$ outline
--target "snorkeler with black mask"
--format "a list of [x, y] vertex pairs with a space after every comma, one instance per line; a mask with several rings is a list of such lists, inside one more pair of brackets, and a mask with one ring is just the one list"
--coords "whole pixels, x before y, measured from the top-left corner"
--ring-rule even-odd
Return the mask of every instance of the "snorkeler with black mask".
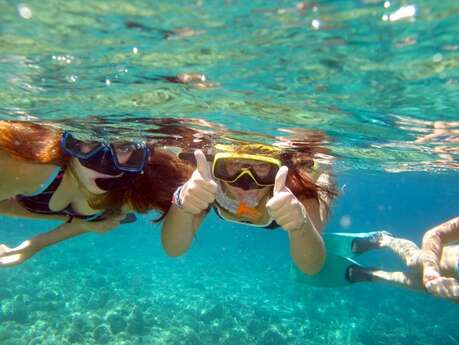
[[149, 151], [145, 144], [130, 142], [117, 142], [113, 143], [97, 142], [87, 142], [81, 141], [75, 138], [69, 133], [65, 132], [62, 138], [61, 146], [65, 153], [77, 159], [82, 166], [100, 174], [94, 174], [94, 184], [103, 191], [111, 191], [129, 184], [135, 177], [142, 173], [149, 153]]
[[[103, 233], [116, 228], [122, 223], [135, 221], [135, 213], [146, 213], [152, 210], [165, 213], [169, 208], [171, 197], [175, 189], [191, 175], [192, 169], [175, 155], [158, 146], [156, 141], [143, 143], [121, 142], [89, 142], [80, 140], [56, 126], [25, 121], [0, 121], [0, 215], [58, 221], [58, 225], [50, 231], [41, 232], [17, 245], [11, 246], [0, 241], [0, 268], [18, 265], [46, 247], [89, 232]], [[20, 229], [10, 229], [19, 233]], [[98, 131], [104, 128], [93, 128]]]
[[[76, 159], [71, 166], [75, 171], [79, 181], [90, 193], [97, 195], [125, 187], [131, 183], [143, 171], [149, 152], [148, 148], [143, 144], [127, 142], [109, 144], [102, 142], [87, 142], [78, 140], [68, 132], [64, 132], [61, 141], [61, 149], [67, 155]], [[64, 215], [83, 219], [89, 221], [98, 221], [105, 218], [106, 212], [102, 211], [89, 215], [84, 215], [74, 209], [72, 203], [57, 211], [51, 209], [50, 204], [53, 196], [58, 190], [62, 183], [66, 169], [58, 166], [45, 182], [34, 193], [17, 195], [16, 200], [25, 208], [31, 212], [42, 214]], [[122, 223], [135, 221], [135, 214], [129, 214]]]

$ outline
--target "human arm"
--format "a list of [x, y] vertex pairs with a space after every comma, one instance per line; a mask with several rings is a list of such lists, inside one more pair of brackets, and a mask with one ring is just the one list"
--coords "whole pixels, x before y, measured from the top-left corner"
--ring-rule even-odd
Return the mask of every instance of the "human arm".
[[310, 275], [318, 273], [324, 264], [325, 256], [325, 250], [323, 240], [320, 232], [323, 226], [323, 221], [320, 215], [320, 205], [318, 201], [313, 199], [309, 199], [302, 202], [296, 198], [294, 194], [285, 186], [288, 172], [288, 167], [281, 167], [276, 177], [273, 197], [268, 201], [266, 206], [270, 214], [282, 228], [288, 232], [290, 243], [290, 252], [293, 260], [299, 269], [303, 272]]
[[165, 218], [161, 233], [161, 239], [163, 247], [167, 254], [174, 257], [182, 255], [188, 250], [192, 243], [194, 236], [198, 229], [206, 213], [203, 211], [197, 214], [192, 214], [174, 205], [172, 205]]
[[435, 295], [442, 297], [459, 299], [459, 283], [457, 279], [442, 277], [440, 270], [440, 262], [444, 246], [448, 243], [454, 241], [459, 240], [459, 217], [456, 217], [431, 229], [424, 234], [422, 242], [422, 250], [423, 280], [423, 284], [427, 291]]
[[120, 214], [114, 215], [106, 219], [96, 222], [89, 222], [79, 219], [74, 219], [70, 222], [63, 223], [56, 228], [48, 232], [40, 234], [30, 239], [23, 242], [16, 247], [10, 248], [4, 244], [0, 244], [0, 267], [6, 267], [20, 264], [41, 250], [49, 246], [80, 235], [89, 232], [94, 231], [102, 233], [112, 229], [119, 225], [121, 220], [125, 217], [124, 213]]
[[63, 223], [56, 228], [48, 232], [40, 234], [30, 239], [23, 242], [15, 248], [10, 248], [5, 245], [0, 245], [0, 267], [6, 267], [20, 264], [41, 250], [51, 245], [82, 234], [87, 232], [84, 227], [79, 226], [78, 222], [73, 223]]
[[167, 254], [171, 256], [179, 256], [186, 252], [191, 245], [192, 241], [197, 230], [207, 212], [206, 211], [211, 203], [215, 200], [217, 189], [216, 183], [212, 180], [208, 163], [205, 156], [202, 151], [198, 150], [195, 153], [197, 164], [197, 168], [191, 177], [181, 188], [177, 196], [179, 205], [173, 204], [170, 209], [165, 218], [161, 233], [161, 239], [163, 247]]
[[0, 201], [13, 197], [19, 194], [29, 194], [35, 191], [40, 184], [58, 167], [50, 164], [39, 164], [15, 157], [0, 148]]

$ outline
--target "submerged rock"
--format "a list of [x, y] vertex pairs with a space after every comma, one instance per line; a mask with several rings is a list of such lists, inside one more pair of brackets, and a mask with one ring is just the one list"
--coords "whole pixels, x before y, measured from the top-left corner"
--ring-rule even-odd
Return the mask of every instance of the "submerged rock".
[[83, 334], [75, 329], [71, 329], [66, 332], [66, 339], [71, 343], [79, 343], [84, 341], [84, 337]]
[[91, 296], [87, 304], [87, 308], [93, 310], [104, 308], [109, 301], [110, 299], [110, 295], [108, 292], [104, 291], [100, 291], [95, 294]]
[[98, 344], [107, 344], [110, 342], [111, 334], [110, 330], [107, 325], [103, 324], [94, 329], [93, 333], [93, 337]]
[[23, 324], [28, 321], [28, 314], [26, 304], [22, 302], [18, 297], [14, 300], [6, 303], [2, 306], [0, 314], [0, 321], [14, 321], [18, 323]]
[[261, 338], [257, 339], [256, 345], [286, 345], [289, 343], [288, 342], [285, 336], [284, 336], [278, 331], [274, 329], [270, 329], [268, 330], [262, 334]]
[[221, 345], [237, 345], [244, 344], [248, 343], [248, 340], [247, 333], [242, 330], [233, 330], [221, 343]]
[[173, 340], [171, 343], [175, 345], [203, 345], [203, 341], [200, 338], [195, 330], [190, 327], [186, 326], [184, 328], [180, 329], [177, 328], [176, 331], [173, 336]]
[[117, 334], [125, 330], [127, 325], [127, 323], [125, 319], [119, 314], [115, 312], [109, 312], [106, 317], [106, 320], [109, 326], [111, 331], [113, 334]]
[[0, 344], [3, 344], [3, 340], [7, 340], [8, 338], [12, 338], [12, 334], [13, 334], [11, 330], [4, 324], [0, 323]]
[[251, 337], [258, 337], [266, 328], [266, 324], [256, 319], [252, 319], [247, 326], [247, 331]]
[[218, 319], [222, 319], [224, 316], [224, 308], [222, 304], [221, 303], [217, 303], [208, 309], [206, 309], [202, 311], [200, 316], [200, 320], [206, 323], [209, 323]]
[[139, 335], [139, 336], [144, 334], [146, 330], [145, 323], [143, 316], [143, 314], [140, 309], [141, 308], [135, 307], [130, 314], [128, 320], [127, 332], [132, 335]]

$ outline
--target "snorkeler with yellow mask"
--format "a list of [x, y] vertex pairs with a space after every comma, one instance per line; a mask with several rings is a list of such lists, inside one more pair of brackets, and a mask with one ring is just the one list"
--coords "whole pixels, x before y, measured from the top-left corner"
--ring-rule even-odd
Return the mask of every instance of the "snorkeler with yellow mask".
[[288, 233], [292, 258], [297, 267], [306, 274], [314, 274], [320, 271], [324, 262], [325, 252], [321, 233], [328, 216], [329, 205], [335, 194], [328, 172], [319, 170], [311, 154], [297, 153], [287, 153], [276, 147], [255, 144], [243, 145], [217, 145], [209, 163], [203, 152], [199, 150], [195, 151], [196, 169], [189, 180], [174, 193], [171, 210], [166, 215], [162, 231], [162, 243], [167, 253], [172, 256], [179, 256], [188, 249], [203, 219], [212, 207], [222, 220], [268, 229], [283, 229]]

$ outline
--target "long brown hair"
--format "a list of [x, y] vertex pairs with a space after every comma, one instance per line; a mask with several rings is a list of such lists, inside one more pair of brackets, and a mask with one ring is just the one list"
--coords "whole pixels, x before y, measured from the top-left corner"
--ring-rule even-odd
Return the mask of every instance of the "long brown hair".
[[105, 194], [96, 201], [97, 208], [118, 207], [127, 204], [137, 212], [144, 213], [153, 209], [167, 213], [171, 205], [172, 196], [176, 189], [190, 178], [193, 168], [190, 164], [180, 159], [174, 154], [168, 152], [154, 147], [152, 144], [148, 144], [150, 151], [150, 156], [142, 173], [130, 184], [117, 190]]
[[0, 149], [12, 156], [19, 159], [44, 164], [52, 164], [64, 166], [67, 160], [60, 147], [60, 142], [62, 135], [62, 131], [49, 125], [45, 125], [22, 121], [0, 121]]
[[318, 164], [315, 163], [312, 157], [307, 154], [301, 153], [287, 153], [285, 152], [281, 154], [282, 164], [287, 166], [289, 169], [286, 186], [290, 189], [297, 198], [301, 200], [310, 199], [322, 200], [327, 207], [328, 212], [329, 203], [338, 196], [338, 193], [335, 184], [332, 182], [326, 185], [319, 185], [314, 180], [314, 176], [317, 180], [318, 175], [325, 173], [331, 175], [332, 173], [330, 170], [326, 171], [318, 167]]
[[[118, 210], [127, 203], [134, 211], [143, 213], [153, 209], [165, 213], [170, 209], [172, 196], [177, 187], [182, 184], [191, 176], [192, 168], [189, 164], [181, 160], [174, 154], [156, 148], [154, 144], [149, 143], [150, 154], [143, 173], [135, 178], [133, 182], [116, 190], [106, 193], [101, 196], [95, 196], [90, 202], [91, 206], [100, 209]], [[52, 164], [68, 168], [69, 158], [62, 152], [60, 142], [63, 131], [50, 125], [44, 125], [30, 122], [12, 121], [0, 121], [0, 149], [18, 159], [44, 164]]]

